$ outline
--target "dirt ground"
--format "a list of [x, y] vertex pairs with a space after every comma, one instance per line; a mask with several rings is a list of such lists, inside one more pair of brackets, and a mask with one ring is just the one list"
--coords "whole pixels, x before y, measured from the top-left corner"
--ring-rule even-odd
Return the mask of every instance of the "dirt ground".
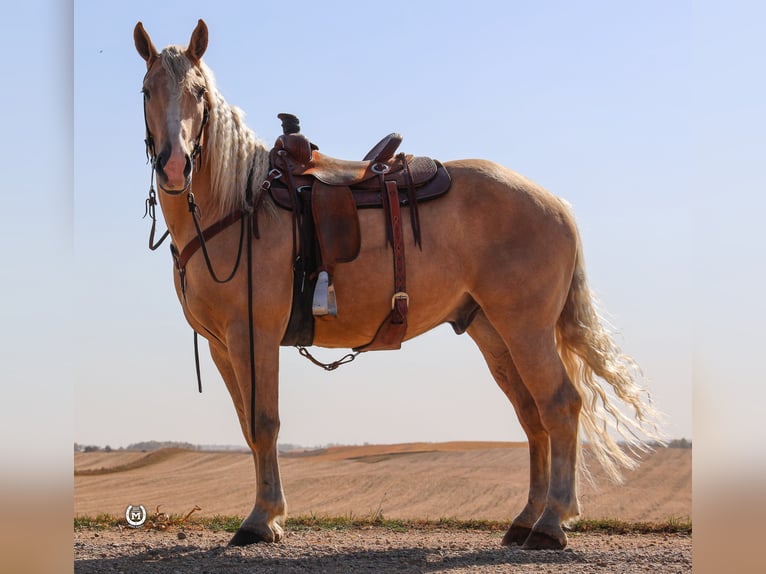
[[176, 528], [164, 532], [126, 529], [102, 531], [85, 530], [75, 532], [75, 573], [129, 572], [138, 574], [183, 572], [187, 574], [211, 572], [241, 573], [250, 572], [288, 574], [310, 572], [342, 573], [367, 572], [447, 573], [451, 574], [516, 572], [523, 573], [591, 573], [595, 572], [672, 574], [692, 572], [692, 539], [685, 535], [630, 535], [570, 534], [570, 544], [564, 551], [530, 551], [499, 546], [502, 533], [482, 531], [426, 530], [395, 532], [380, 528], [355, 529], [340, 531], [291, 531], [279, 544], [261, 544], [243, 548], [226, 546], [231, 533], [187, 530], [180, 540]]

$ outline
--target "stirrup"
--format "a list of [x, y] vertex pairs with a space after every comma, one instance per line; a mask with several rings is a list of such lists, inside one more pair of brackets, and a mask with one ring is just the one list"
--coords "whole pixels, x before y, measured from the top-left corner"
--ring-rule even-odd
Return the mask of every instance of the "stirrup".
[[325, 271], [321, 271], [318, 276], [313, 298], [312, 307], [312, 314], [315, 316], [324, 316], [329, 315], [333, 317], [337, 317], [337, 304], [335, 294], [334, 286], [329, 284], [329, 274]]

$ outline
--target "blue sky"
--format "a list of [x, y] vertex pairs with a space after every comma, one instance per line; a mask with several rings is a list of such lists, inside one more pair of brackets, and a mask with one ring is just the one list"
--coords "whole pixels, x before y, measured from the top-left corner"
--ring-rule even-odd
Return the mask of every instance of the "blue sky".
[[[210, 45], [205, 56], [227, 101], [246, 110], [248, 124], [268, 144], [280, 133], [277, 112], [295, 112], [307, 134], [332, 156], [358, 157], [388, 131], [404, 134], [403, 150], [444, 160], [472, 157], [491, 159], [521, 172], [573, 204], [583, 238], [590, 281], [619, 332], [619, 344], [642, 365], [657, 406], [666, 413], [668, 435], [692, 437], [692, 379], [695, 374], [695, 405], [706, 418], [737, 416], [734, 404], [712, 394], [720, 378], [746, 377], [747, 363], [732, 371], [733, 356], [743, 349], [757, 355], [758, 318], [764, 316], [756, 288], [764, 273], [753, 266], [763, 242], [753, 231], [761, 222], [763, 174], [751, 168], [763, 154], [764, 80], [752, 72], [760, 49], [756, 26], [764, 9], [730, 4], [724, 12], [691, 2], [545, 2], [391, 2], [386, 8], [353, 2], [293, 3], [294, 9], [268, 2], [74, 2], [73, 13], [46, 11], [34, 3], [18, 9], [35, 32], [25, 35], [6, 19], [4, 32], [16, 46], [53, 61], [40, 89], [2, 95], [17, 107], [5, 120], [21, 132], [39, 97], [48, 103], [37, 119], [54, 126], [54, 140], [37, 155], [24, 145], [5, 143], [10, 197], [5, 214], [12, 244], [24, 244], [24, 251], [12, 250], [3, 278], [9, 295], [4, 302], [6, 369], [10, 392], [24, 404], [46, 395], [68, 441], [117, 446], [148, 439], [234, 444], [242, 442], [232, 405], [206, 353], [203, 358], [204, 394], [196, 393], [191, 336], [172, 288], [170, 256], [164, 248], [152, 254], [146, 246], [149, 223], [141, 218], [150, 174], [144, 158], [140, 87], [145, 65], [133, 48], [132, 28], [141, 19], [158, 47], [186, 42], [199, 16], [210, 25]], [[325, 374], [289, 348], [282, 352], [281, 441], [302, 444], [459, 440], [523, 440], [523, 433], [469, 338], [442, 327], [393, 353], [368, 353], [334, 374]], [[30, 229], [19, 216], [32, 205], [39, 225]], [[736, 32], [721, 33], [728, 23], [736, 23]], [[32, 263], [45, 252], [45, 266]]]

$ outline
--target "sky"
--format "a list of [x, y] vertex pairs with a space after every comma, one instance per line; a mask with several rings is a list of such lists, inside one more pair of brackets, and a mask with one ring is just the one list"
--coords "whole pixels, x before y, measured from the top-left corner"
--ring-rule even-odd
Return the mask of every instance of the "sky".
[[[757, 288], [763, 281], [761, 237], [755, 233], [763, 206], [763, 174], [751, 167], [763, 157], [764, 79], [748, 71], [758, 64], [760, 7], [731, 3], [725, 11], [694, 2], [428, 2], [394, 1], [385, 6], [352, 2], [131, 2], [75, 1], [70, 12], [32, 2], [16, 8], [29, 30], [2, 22], [9, 47], [49, 63], [39, 89], [5, 92], [6, 123], [23, 134], [29, 116], [53, 133], [42, 148], [6, 141], [6, 228], [10, 265], [3, 267], [4, 385], [13, 400], [3, 402], [3, 432], [48, 444], [51, 434], [61, 441], [118, 447], [145, 440], [173, 440], [204, 444], [244, 444], [233, 406], [203, 347], [203, 394], [196, 393], [191, 329], [186, 325], [172, 286], [172, 263], [167, 249], [147, 250], [149, 222], [142, 218], [151, 171], [145, 161], [140, 87], [145, 65], [133, 47], [132, 28], [141, 19], [157, 47], [186, 43], [199, 17], [208, 23], [211, 43], [205, 56], [227, 101], [244, 109], [248, 125], [269, 145], [280, 134], [277, 112], [298, 114], [304, 132], [331, 156], [360, 157], [382, 136], [396, 130], [404, 135], [403, 151], [444, 160], [475, 157], [493, 160], [525, 175], [572, 203], [582, 236], [590, 282], [618, 333], [619, 346], [639, 362], [669, 437], [726, 439], [717, 421], [756, 420], [757, 401], [742, 401], [719, 391], [721, 380], [749, 387], [764, 310]], [[461, 440], [525, 440], [511, 406], [497, 388], [472, 341], [443, 326], [393, 352], [366, 353], [336, 372], [324, 373], [287, 347], [281, 351], [281, 443], [315, 445]], [[19, 80], [35, 75], [15, 57]], [[45, 417], [33, 416], [41, 399], [48, 407]], [[337, 358], [339, 351], [317, 351], [321, 359]], [[706, 423], [693, 429], [692, 412]], [[737, 32], [720, 33], [731, 22]]]
[[[164, 247], [153, 254], [146, 249], [149, 222], [141, 218], [150, 175], [144, 156], [140, 85], [145, 68], [132, 43], [132, 27], [141, 19], [156, 45], [186, 44], [199, 16], [206, 20], [211, 34], [206, 58], [227, 101], [244, 109], [249, 126], [269, 145], [280, 134], [277, 112], [298, 114], [304, 131], [329, 155], [360, 158], [384, 133], [402, 132], [405, 151], [444, 160], [472, 157], [491, 159], [523, 173], [573, 204], [582, 232], [591, 281], [619, 332], [620, 343], [643, 367], [656, 404], [668, 415], [667, 432], [673, 437], [691, 437], [691, 360], [689, 286], [690, 222], [688, 200], [690, 126], [688, 109], [689, 11], [685, 4], [626, 7], [601, 3], [409, 2], [393, 2], [382, 16], [377, 5], [345, 2], [298, 3], [291, 13], [276, 3], [123, 3], [75, 2], [74, 16], [74, 230], [76, 346], [87, 351], [74, 360], [75, 439], [78, 443], [123, 446], [139, 440], [176, 440], [202, 444], [241, 444], [243, 439], [229, 398], [205, 351], [202, 396], [196, 392], [191, 330], [185, 323], [171, 283], [171, 258]], [[444, 326], [395, 352], [367, 353], [339, 371], [325, 374], [289, 348], [282, 349], [280, 442], [304, 445], [457, 440], [524, 440], [512, 408], [493, 381], [472, 341]], [[344, 352], [318, 352], [328, 361]]]

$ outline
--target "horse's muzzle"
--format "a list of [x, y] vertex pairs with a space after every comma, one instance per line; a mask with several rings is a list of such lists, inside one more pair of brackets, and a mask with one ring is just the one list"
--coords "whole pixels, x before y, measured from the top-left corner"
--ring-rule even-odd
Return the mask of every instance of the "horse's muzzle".
[[191, 183], [192, 164], [192, 160], [189, 154], [185, 154], [182, 158], [173, 158], [169, 152], [163, 152], [158, 155], [155, 167], [158, 185], [163, 191], [172, 195], [177, 195], [184, 192]]

